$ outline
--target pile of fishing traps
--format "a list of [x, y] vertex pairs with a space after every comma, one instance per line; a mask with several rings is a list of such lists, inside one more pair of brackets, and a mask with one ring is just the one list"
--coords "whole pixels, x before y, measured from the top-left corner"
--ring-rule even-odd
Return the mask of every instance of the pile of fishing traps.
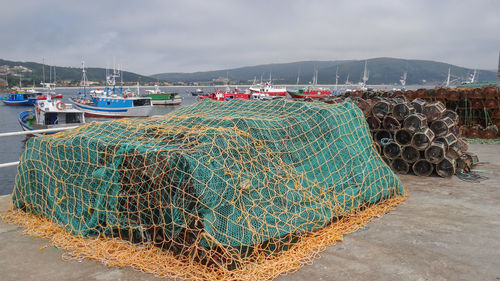
[[[468, 147], [467, 143], [461, 136], [461, 129], [459, 125], [459, 116], [455, 111], [448, 109], [439, 101], [430, 102], [420, 98], [409, 100], [401, 93], [392, 93], [390, 97], [378, 95], [363, 98], [354, 96], [350, 97], [363, 111], [372, 133], [376, 148], [386, 162], [396, 173], [405, 174], [412, 172], [419, 176], [430, 176], [433, 172], [442, 177], [450, 177], [458, 172], [463, 173], [469, 172], [472, 166], [478, 162], [477, 156], [467, 151]], [[324, 100], [328, 103], [336, 103], [344, 98]]]
[[[402, 200], [405, 192], [399, 180], [375, 150], [370, 132], [361, 110], [351, 102], [335, 104], [309, 103], [281, 100], [265, 102], [238, 100], [219, 102], [205, 100], [158, 118], [129, 119], [87, 124], [77, 129], [50, 136], [30, 138], [19, 164], [13, 196], [14, 208], [52, 221], [76, 237], [118, 238], [139, 245], [161, 249], [162, 255], [171, 256], [175, 261], [154, 270], [134, 264], [136, 268], [167, 276], [192, 278], [267, 279], [299, 267], [327, 245], [314, 243], [333, 243], [349, 230], [353, 231], [372, 217], [377, 216], [388, 209], [375, 209], [392, 200]], [[335, 235], [317, 233], [337, 226]], [[346, 218], [354, 219], [347, 228]], [[105, 252], [116, 254], [117, 250]]]

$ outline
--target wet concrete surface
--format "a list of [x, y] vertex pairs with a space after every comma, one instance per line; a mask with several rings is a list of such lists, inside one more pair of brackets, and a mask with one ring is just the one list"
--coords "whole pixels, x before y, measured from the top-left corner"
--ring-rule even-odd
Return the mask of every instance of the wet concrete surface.
[[[477, 153], [482, 163], [475, 168], [479, 174], [489, 178], [477, 183], [466, 182], [454, 177], [447, 179], [436, 177], [423, 178], [404, 174], [401, 179], [410, 196], [407, 200], [385, 215], [367, 224], [365, 229], [345, 236], [344, 241], [327, 248], [313, 264], [305, 266], [295, 273], [280, 276], [275, 280], [479, 280], [500, 280], [500, 145], [473, 144], [469, 146], [469, 151]], [[0, 222], [0, 280], [166, 280], [155, 276], [135, 271], [129, 268], [109, 268], [102, 264], [94, 261], [65, 261], [61, 259], [62, 251], [50, 246], [45, 248], [49, 240], [22, 236], [18, 227]], [[10, 205], [10, 196], [2, 196], [0, 200], [0, 211], [4, 212]]]

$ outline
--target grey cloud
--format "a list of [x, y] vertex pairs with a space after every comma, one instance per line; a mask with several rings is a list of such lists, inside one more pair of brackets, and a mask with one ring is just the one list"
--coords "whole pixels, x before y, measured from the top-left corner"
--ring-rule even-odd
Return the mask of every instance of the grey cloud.
[[403, 1], [388, 0], [328, 1], [324, 0], [260, 1], [201, 0], [175, 1], [75, 1], [36, 0], [18, 1], [1, 0], [3, 8], [0, 12], [0, 57], [6, 59], [40, 61], [45, 56], [47, 63], [68, 66], [79, 66], [83, 57], [88, 65], [106, 67], [114, 60], [128, 70], [146, 74], [183, 71], [199, 71], [268, 63], [313, 60], [362, 59], [383, 56], [392, 57], [436, 60], [473, 68], [492, 69], [496, 67], [500, 45], [500, 17], [496, 16], [500, 8], [500, 1], [493, 0], [461, 1], [446, 0], [440, 1], [421, 0]]

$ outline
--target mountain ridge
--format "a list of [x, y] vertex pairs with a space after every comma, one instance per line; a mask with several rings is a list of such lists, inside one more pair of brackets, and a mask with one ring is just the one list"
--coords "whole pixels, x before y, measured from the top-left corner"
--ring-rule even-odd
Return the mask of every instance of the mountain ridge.
[[[386, 57], [380, 57], [364, 60], [299, 61], [286, 63], [267, 64], [209, 71], [203, 71], [186, 73], [182, 72], [159, 73], [150, 76], [161, 80], [191, 82], [209, 81], [222, 77], [226, 77], [237, 83], [247, 83], [254, 79], [260, 80], [261, 76], [265, 81], [271, 72], [273, 81], [278, 84], [296, 84], [298, 72], [300, 83], [306, 83], [312, 80], [313, 72], [318, 70], [318, 84], [334, 84], [337, 65], [339, 69], [339, 83], [345, 83], [348, 74], [350, 82], [356, 83], [360, 81], [363, 74], [365, 60], [370, 74], [367, 84], [398, 84], [404, 72], [408, 72], [407, 84], [439, 84], [446, 80], [449, 67], [451, 71], [451, 79], [458, 83], [468, 80], [474, 70], [442, 62], [427, 60], [406, 59]], [[496, 80], [496, 72], [488, 70], [479, 70], [479, 81]]]
[[[45, 69], [45, 80], [49, 81], [49, 67], [50, 66], [35, 62], [13, 61], [2, 59], [0, 59], [0, 66], [6, 65], [10, 67], [21, 66], [28, 68], [33, 72], [24, 72], [22, 80], [24, 85], [29, 85], [32, 83], [38, 83], [43, 80], [43, 66]], [[81, 68], [73, 67], [56, 66], [56, 76], [58, 83], [64, 80], [68, 80], [79, 83], [82, 77], [82, 72]], [[135, 82], [139, 80], [142, 82], [154, 82], [158, 80], [152, 77], [138, 74], [132, 72], [122, 71], [123, 79], [124, 82]], [[86, 73], [89, 81], [105, 81], [106, 69], [104, 68], [92, 67], [86, 68]], [[19, 78], [11, 75], [9, 77], [9, 84], [12, 85], [14, 81], [16, 84], [19, 83]], [[0, 78], [4, 78], [5, 75], [1, 75]]]

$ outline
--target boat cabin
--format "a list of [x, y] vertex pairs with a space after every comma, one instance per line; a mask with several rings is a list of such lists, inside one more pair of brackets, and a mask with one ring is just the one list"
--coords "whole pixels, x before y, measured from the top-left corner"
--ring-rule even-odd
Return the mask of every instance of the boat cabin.
[[113, 97], [95, 97], [91, 100], [95, 106], [103, 108], [119, 108], [130, 107], [147, 106], [151, 106], [151, 98], [147, 98], [133, 97], [129, 98]]

